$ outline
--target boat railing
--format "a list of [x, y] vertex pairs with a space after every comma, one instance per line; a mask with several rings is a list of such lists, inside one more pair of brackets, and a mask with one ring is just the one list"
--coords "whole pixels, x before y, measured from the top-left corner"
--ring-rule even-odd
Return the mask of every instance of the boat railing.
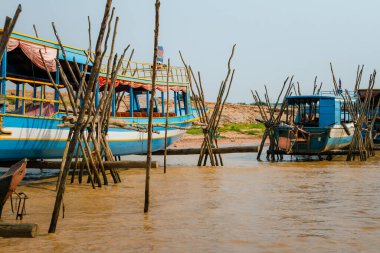
[[[319, 95], [323, 95], [340, 96], [342, 94], [347, 94], [346, 92], [341, 90], [342, 91], [338, 91], [338, 93], [335, 91], [321, 91], [317, 94]], [[358, 94], [354, 91], [348, 91], [348, 95], [351, 97], [356, 97], [357, 95]]]
[[[45, 105], [55, 105], [55, 110], [59, 110], [59, 105], [63, 103], [57, 97], [53, 95], [54, 91], [55, 90], [51, 87], [55, 85], [48, 82], [43, 81], [31, 80], [23, 78], [18, 78], [10, 76], [0, 77], [0, 81], [9, 81], [13, 82], [15, 86], [15, 90], [10, 92], [6, 92], [7, 89], [2, 89], [0, 96], [0, 113], [5, 114], [16, 114], [38, 116], [50, 116], [52, 109], [49, 110], [49, 115], [46, 115], [45, 111]], [[57, 88], [61, 88], [65, 86], [62, 84], [56, 84]], [[34, 95], [30, 94], [33, 90], [28, 87], [29, 85], [34, 88]], [[29, 112], [28, 109], [33, 109], [33, 113]], [[33, 108], [30, 107], [32, 104]]]
[[[124, 60], [122, 66], [119, 71], [118, 75], [123, 77], [137, 79], [142, 79], [148, 81], [152, 80], [153, 69], [153, 65], [150, 63], [139, 62]], [[164, 64], [157, 64], [157, 82], [166, 82], [169, 74], [169, 82], [179, 84], [188, 84], [189, 81], [185, 67], [178, 67], [170, 66], [170, 69], [168, 69], [168, 66]], [[100, 72], [107, 73], [107, 64], [103, 64]]]

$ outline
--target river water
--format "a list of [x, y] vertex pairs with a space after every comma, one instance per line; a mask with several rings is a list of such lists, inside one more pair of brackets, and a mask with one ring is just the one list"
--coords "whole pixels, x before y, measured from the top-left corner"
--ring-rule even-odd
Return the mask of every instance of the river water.
[[[257, 162], [253, 154], [233, 154], [224, 156], [226, 166], [215, 168], [190, 166], [196, 163], [197, 156], [169, 157], [170, 165], [167, 174], [163, 174], [162, 169], [153, 170], [151, 180], [151, 205], [149, 214], [143, 214], [145, 172], [141, 169], [133, 169], [120, 172], [123, 183], [94, 190], [88, 185], [68, 184], [66, 188], [65, 201], [65, 219], [59, 218], [56, 235], [47, 233], [55, 198], [55, 178], [32, 180], [18, 188], [30, 197], [27, 203], [27, 214], [22, 222], [38, 223], [40, 227], [39, 236], [33, 239], [0, 238], [0, 252], [380, 252], [380, 174], [379, 157], [364, 163], [339, 161], [305, 162], [283, 162], [277, 163]], [[10, 210], [10, 204], [5, 204], [2, 222], [16, 222]]]

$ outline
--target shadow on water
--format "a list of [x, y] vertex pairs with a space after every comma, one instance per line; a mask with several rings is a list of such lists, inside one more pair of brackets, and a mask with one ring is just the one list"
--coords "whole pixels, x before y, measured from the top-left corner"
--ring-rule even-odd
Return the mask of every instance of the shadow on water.
[[[57, 177], [59, 173], [59, 169], [42, 169], [28, 168], [26, 172], [26, 174], [22, 182], [23, 183], [28, 183], [35, 180], [42, 179], [52, 178]], [[5, 172], [9, 170], [9, 168], [0, 168], [0, 175], [4, 174]]]

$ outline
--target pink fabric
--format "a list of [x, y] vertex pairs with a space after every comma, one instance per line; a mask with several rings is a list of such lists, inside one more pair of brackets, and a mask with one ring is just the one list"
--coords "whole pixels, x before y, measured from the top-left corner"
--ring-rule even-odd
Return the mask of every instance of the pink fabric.
[[56, 110], [55, 112], [55, 108], [54, 104], [50, 103], [44, 103], [43, 112], [43, 116], [49, 117], [55, 114]]
[[18, 47], [19, 46], [19, 42], [21, 41], [11, 38], [10, 37], [7, 45], [7, 50], [8, 52], [12, 51]]
[[20, 41], [20, 47], [21, 49], [28, 58], [36, 65], [41, 69], [45, 69], [42, 59], [39, 52], [41, 50], [42, 55], [48, 68], [49, 72], [56, 72], [56, 64], [55, 59], [57, 55], [57, 49], [47, 47], [30, 43], [22, 41]]
[[[182, 86], [169, 86], [169, 90], [171, 90], [177, 92], [181, 91], [186, 92], [187, 90], [187, 88]], [[156, 86], [158, 88], [156, 89], [162, 92], [166, 92], [167, 90], [165, 85], [160, 85]]]
[[[39, 116], [40, 110], [40, 104], [34, 104], [36, 105], [31, 104], [27, 104], [25, 110], [25, 115], [32, 116]], [[43, 103], [42, 114], [42, 116], [48, 117], [53, 115], [55, 113], [55, 109], [53, 104], [51, 103]]]
[[166, 92], [167, 90], [166, 86], [160, 85], [157, 86], [157, 90], [158, 90], [162, 92]]
[[136, 88], [141, 87], [141, 84], [133, 82], [128, 82], [130, 83], [125, 82], [124, 84], [123, 82], [123, 85], [127, 85], [133, 88]]
[[12, 38], [11, 37], [7, 45], [7, 51], [9, 52], [17, 48], [18, 47], [20, 47], [24, 54], [37, 66], [42, 69], [45, 69], [42, 59], [39, 52], [41, 49], [41, 51], [49, 72], [56, 72], [56, 64], [55, 59], [57, 55], [57, 49], [52, 48], [32, 43], [14, 39]]
[[186, 87], [178, 86], [174, 86], [170, 87], [171, 90], [177, 92], [181, 91], [186, 92]]
[[145, 85], [141, 85], [143, 89], [150, 91], [152, 91], [152, 85], [143, 84]]

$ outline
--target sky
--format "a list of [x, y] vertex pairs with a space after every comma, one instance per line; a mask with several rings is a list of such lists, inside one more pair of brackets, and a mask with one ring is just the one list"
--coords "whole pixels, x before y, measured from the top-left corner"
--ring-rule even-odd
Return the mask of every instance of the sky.
[[[302, 94], [311, 94], [315, 76], [324, 84], [322, 90], [331, 90], [333, 86], [329, 65], [331, 61], [337, 77], [342, 78], [343, 88], [352, 89], [356, 78], [356, 69], [359, 64], [365, 64], [362, 86], [367, 87], [370, 73], [380, 67], [380, 20], [378, 16], [380, 1], [376, 0], [264, 0], [194, 0], [190, 1], [178, 0], [161, 0], [159, 44], [163, 46], [165, 62], [170, 57], [172, 65], [182, 65], [178, 51], [181, 50], [188, 64], [201, 73], [207, 100], [215, 100], [220, 83], [225, 77], [227, 70], [227, 62], [233, 45], [237, 44], [232, 66], [236, 71], [232, 89], [228, 102], [253, 102], [250, 90], [256, 90], [262, 95], [264, 91], [264, 85], [267, 85], [271, 100], [276, 99], [286, 77], [294, 75], [294, 80], [300, 82]], [[63, 44], [88, 49], [87, 16], [91, 18], [94, 41], [104, 12], [105, 0], [33, 0], [0, 0], [0, 17], [12, 16], [18, 4], [22, 5], [23, 10], [14, 31], [34, 35], [33, 24], [37, 27], [40, 38], [55, 40], [51, 24], [54, 20]], [[154, 0], [114, 0], [113, 4], [120, 19], [116, 47], [120, 53], [129, 43], [135, 50], [134, 61], [152, 62], [153, 54], [154, 19], [155, 17]]]

